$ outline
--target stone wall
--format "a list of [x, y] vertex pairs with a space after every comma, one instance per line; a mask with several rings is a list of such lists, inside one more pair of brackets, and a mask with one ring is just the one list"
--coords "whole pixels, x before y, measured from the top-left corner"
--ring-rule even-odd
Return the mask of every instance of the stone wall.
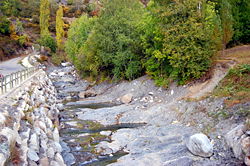
[[58, 109], [60, 105], [57, 101], [56, 96], [56, 91], [45, 72], [41, 71], [28, 83], [16, 94], [1, 101], [0, 108], [0, 166], [7, 165], [23, 165], [37, 166], [35, 165], [44, 166], [61, 166], [65, 165], [61, 154], [62, 148], [59, 142], [59, 135], [58, 128], [59, 124], [58, 117], [59, 110]]

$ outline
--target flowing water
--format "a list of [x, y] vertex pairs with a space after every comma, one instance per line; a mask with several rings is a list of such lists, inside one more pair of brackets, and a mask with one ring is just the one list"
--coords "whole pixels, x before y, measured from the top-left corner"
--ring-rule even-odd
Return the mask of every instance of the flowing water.
[[[66, 106], [64, 111], [60, 113], [60, 118], [61, 126], [60, 135], [62, 140], [61, 144], [64, 144], [63, 153], [62, 153], [67, 165], [82, 166], [104, 166], [117, 161], [117, 159], [124, 155], [128, 154], [126, 152], [120, 151], [111, 155], [103, 155], [96, 153], [95, 146], [102, 141], [111, 142], [111, 135], [101, 135], [100, 132], [103, 131], [108, 131], [112, 133], [119, 129], [124, 128], [134, 128], [142, 126], [146, 124], [131, 124], [131, 123], [111, 125], [109, 126], [104, 126], [97, 122], [77, 119], [77, 113], [81, 111], [81, 108], [88, 108], [95, 109], [114, 106], [117, 104], [109, 103], [95, 103], [93, 104], [82, 104]], [[72, 154], [75, 158], [73, 161]]]

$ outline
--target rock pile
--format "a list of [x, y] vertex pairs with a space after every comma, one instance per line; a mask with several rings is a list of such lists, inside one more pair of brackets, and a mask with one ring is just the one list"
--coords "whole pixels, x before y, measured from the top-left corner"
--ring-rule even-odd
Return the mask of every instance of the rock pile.
[[79, 79], [76, 71], [74, 67], [69, 63], [62, 63], [62, 68], [55, 69], [51, 72], [49, 72], [49, 77], [53, 82], [53, 84], [58, 91], [58, 97], [61, 99], [66, 100], [64, 99], [69, 100], [73, 99], [77, 96], [80, 91], [84, 91], [88, 88], [89, 84], [87, 81], [81, 80]]
[[16, 96], [15, 103], [8, 105], [1, 105], [0, 108], [0, 165], [26, 165], [35, 166], [39, 165], [46, 166], [61, 166], [65, 165], [61, 155], [62, 149], [61, 145], [59, 143], [59, 135], [58, 128], [59, 124], [58, 117], [59, 110], [58, 109], [59, 105], [56, 98], [56, 91], [50, 80], [43, 71], [39, 76], [35, 76], [28, 86]]
[[250, 128], [247, 127], [247, 125], [241, 124], [240, 124], [227, 133], [225, 137], [228, 145], [231, 147], [234, 153], [235, 157], [239, 159], [244, 161], [247, 166], [250, 166]]

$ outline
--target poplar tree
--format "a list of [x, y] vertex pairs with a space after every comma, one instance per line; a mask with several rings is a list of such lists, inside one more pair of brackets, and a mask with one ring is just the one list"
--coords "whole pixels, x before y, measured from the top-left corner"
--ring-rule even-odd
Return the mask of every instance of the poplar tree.
[[224, 48], [225, 50], [226, 46], [231, 39], [232, 39], [233, 35], [233, 22], [232, 9], [230, 3], [226, 0], [222, 0], [221, 3], [221, 12], [220, 10], [221, 19], [223, 34], [222, 38], [223, 46], [223, 54], [224, 52]]
[[62, 40], [64, 36], [64, 31], [63, 27], [64, 23], [62, 19], [63, 15], [63, 8], [60, 4], [58, 11], [57, 9], [56, 18], [56, 39], [58, 48], [61, 49], [63, 48], [63, 44]]
[[49, 28], [48, 30], [49, 25], [50, 11], [50, 4], [49, 0], [41, 0], [40, 5], [40, 35], [43, 36], [49, 35]]

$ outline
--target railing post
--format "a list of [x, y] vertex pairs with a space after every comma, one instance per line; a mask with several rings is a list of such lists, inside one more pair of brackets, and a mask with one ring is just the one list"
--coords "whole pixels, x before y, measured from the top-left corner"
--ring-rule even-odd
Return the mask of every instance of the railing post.
[[4, 80], [5, 92], [7, 91], [7, 77], [4, 77]]
[[10, 89], [13, 88], [13, 74], [11, 74], [10, 77], [10, 82], [9, 80], [10, 85]]
[[4, 76], [1, 80], [1, 94], [5, 93], [4, 92], [4, 86], [3, 88], [4, 84]]

